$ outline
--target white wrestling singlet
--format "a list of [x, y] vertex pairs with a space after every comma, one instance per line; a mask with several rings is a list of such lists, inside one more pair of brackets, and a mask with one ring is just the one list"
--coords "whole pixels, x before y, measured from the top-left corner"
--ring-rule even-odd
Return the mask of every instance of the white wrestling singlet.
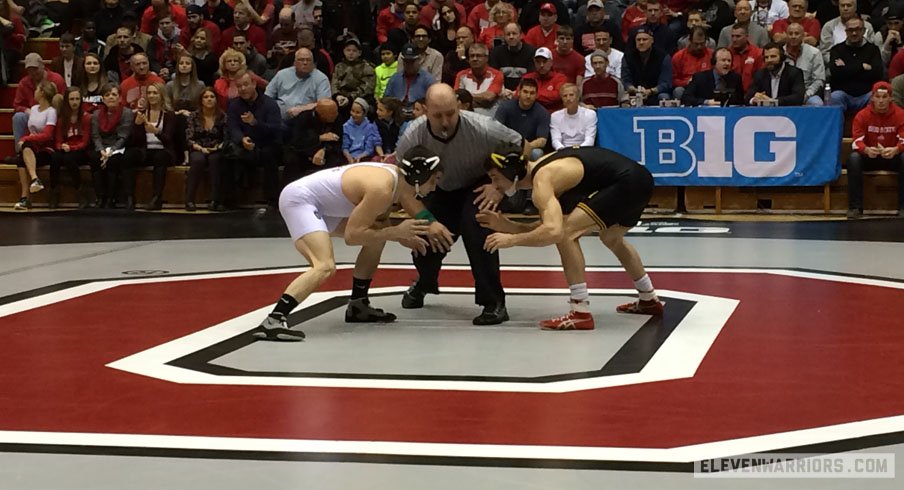
[[279, 200], [279, 210], [289, 230], [293, 242], [307, 234], [318, 231], [332, 232], [338, 227], [342, 220], [348, 218], [355, 207], [342, 192], [342, 176], [349, 169], [361, 166], [369, 166], [383, 168], [390, 172], [394, 179], [393, 194], [394, 196], [398, 185], [398, 176], [395, 165], [371, 162], [362, 162], [319, 171], [288, 184], [281, 193]]

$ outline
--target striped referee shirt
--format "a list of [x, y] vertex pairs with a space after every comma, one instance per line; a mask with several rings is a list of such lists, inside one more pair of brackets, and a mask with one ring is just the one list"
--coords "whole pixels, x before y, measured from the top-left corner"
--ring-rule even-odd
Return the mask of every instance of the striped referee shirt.
[[431, 131], [426, 116], [422, 116], [411, 122], [409, 126], [399, 140], [396, 151], [398, 158], [402, 158], [413, 147], [422, 145], [438, 154], [443, 166], [443, 174], [438, 186], [443, 190], [452, 191], [473, 186], [487, 174], [483, 163], [502, 141], [521, 145], [522, 137], [517, 132], [488, 117], [467, 111], [459, 111], [459, 125], [450, 137], [442, 138]]

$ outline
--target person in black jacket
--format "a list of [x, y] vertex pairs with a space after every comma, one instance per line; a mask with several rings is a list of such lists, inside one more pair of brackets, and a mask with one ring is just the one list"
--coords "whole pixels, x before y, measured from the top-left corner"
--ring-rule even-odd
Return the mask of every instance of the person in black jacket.
[[743, 93], [741, 77], [736, 73], [731, 71], [732, 55], [728, 48], [718, 48], [713, 56], [713, 69], [696, 73], [689, 83], [681, 99], [682, 104], [686, 106], [694, 106], [705, 105], [710, 106], [743, 105]]
[[333, 99], [322, 99], [317, 101], [314, 108], [302, 112], [296, 117], [287, 121], [287, 140], [283, 147], [284, 169], [284, 180], [290, 182], [322, 169], [343, 165], [347, 162], [341, 148], [342, 142], [342, 124], [338, 119], [338, 106]]
[[869, 101], [872, 85], [883, 78], [884, 68], [879, 48], [864, 38], [864, 21], [857, 15], [845, 23], [847, 38], [845, 42], [837, 44], [830, 49], [830, 61], [827, 66], [831, 74], [831, 82], [833, 90], [830, 95], [829, 105], [841, 105], [845, 111], [856, 111], [866, 106]]
[[[755, 72], [752, 83], [747, 92], [746, 99], [750, 105], [772, 105], [776, 103], [780, 106], [798, 106], [803, 105], [806, 88], [802, 70], [785, 63], [785, 56], [784, 51], [780, 45], [775, 43], [771, 43], [764, 47], [763, 52], [765, 67]], [[778, 79], [778, 85], [773, 85], [774, 79]]]

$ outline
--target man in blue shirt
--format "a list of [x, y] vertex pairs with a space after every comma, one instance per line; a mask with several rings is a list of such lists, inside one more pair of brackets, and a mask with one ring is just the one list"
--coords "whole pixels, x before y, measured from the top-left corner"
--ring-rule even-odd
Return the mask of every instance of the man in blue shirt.
[[[282, 132], [282, 120], [278, 104], [267, 95], [258, 93], [255, 83], [247, 71], [236, 80], [238, 97], [230, 100], [227, 113], [228, 137], [234, 149], [232, 166], [236, 171], [232, 176], [245, 174], [248, 178], [244, 180], [250, 185], [251, 178], [256, 162], [260, 162], [264, 169], [264, 192], [268, 209], [276, 209], [280, 190], [278, 170], [279, 162], [277, 149]], [[227, 190], [231, 188], [233, 181], [227, 176]]]
[[315, 67], [313, 54], [308, 48], [300, 48], [295, 52], [294, 66], [280, 70], [268, 84], [265, 94], [276, 101], [284, 119], [292, 119], [302, 112], [313, 109], [317, 100], [331, 98], [331, 91], [330, 82], [327, 76]]
[[400, 99], [404, 104], [406, 115], [410, 115], [414, 102], [425, 97], [427, 90], [435, 81], [431, 74], [418, 65], [418, 53], [414, 45], [406, 44], [403, 48], [401, 54], [404, 69], [391, 77], [387, 84], [384, 96], [391, 96]]

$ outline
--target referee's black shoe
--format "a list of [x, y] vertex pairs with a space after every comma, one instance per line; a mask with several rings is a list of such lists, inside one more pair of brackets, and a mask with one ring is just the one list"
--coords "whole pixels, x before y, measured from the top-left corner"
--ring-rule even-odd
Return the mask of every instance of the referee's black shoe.
[[488, 306], [484, 306], [483, 312], [478, 316], [473, 319], [472, 323], [475, 325], [494, 325], [510, 320], [505, 305], [499, 304], [501, 305]]
[[404, 309], [416, 309], [424, 307], [424, 299], [427, 293], [439, 294], [439, 291], [437, 287], [429, 288], [422, 288], [417, 281], [403, 294], [401, 304]]

